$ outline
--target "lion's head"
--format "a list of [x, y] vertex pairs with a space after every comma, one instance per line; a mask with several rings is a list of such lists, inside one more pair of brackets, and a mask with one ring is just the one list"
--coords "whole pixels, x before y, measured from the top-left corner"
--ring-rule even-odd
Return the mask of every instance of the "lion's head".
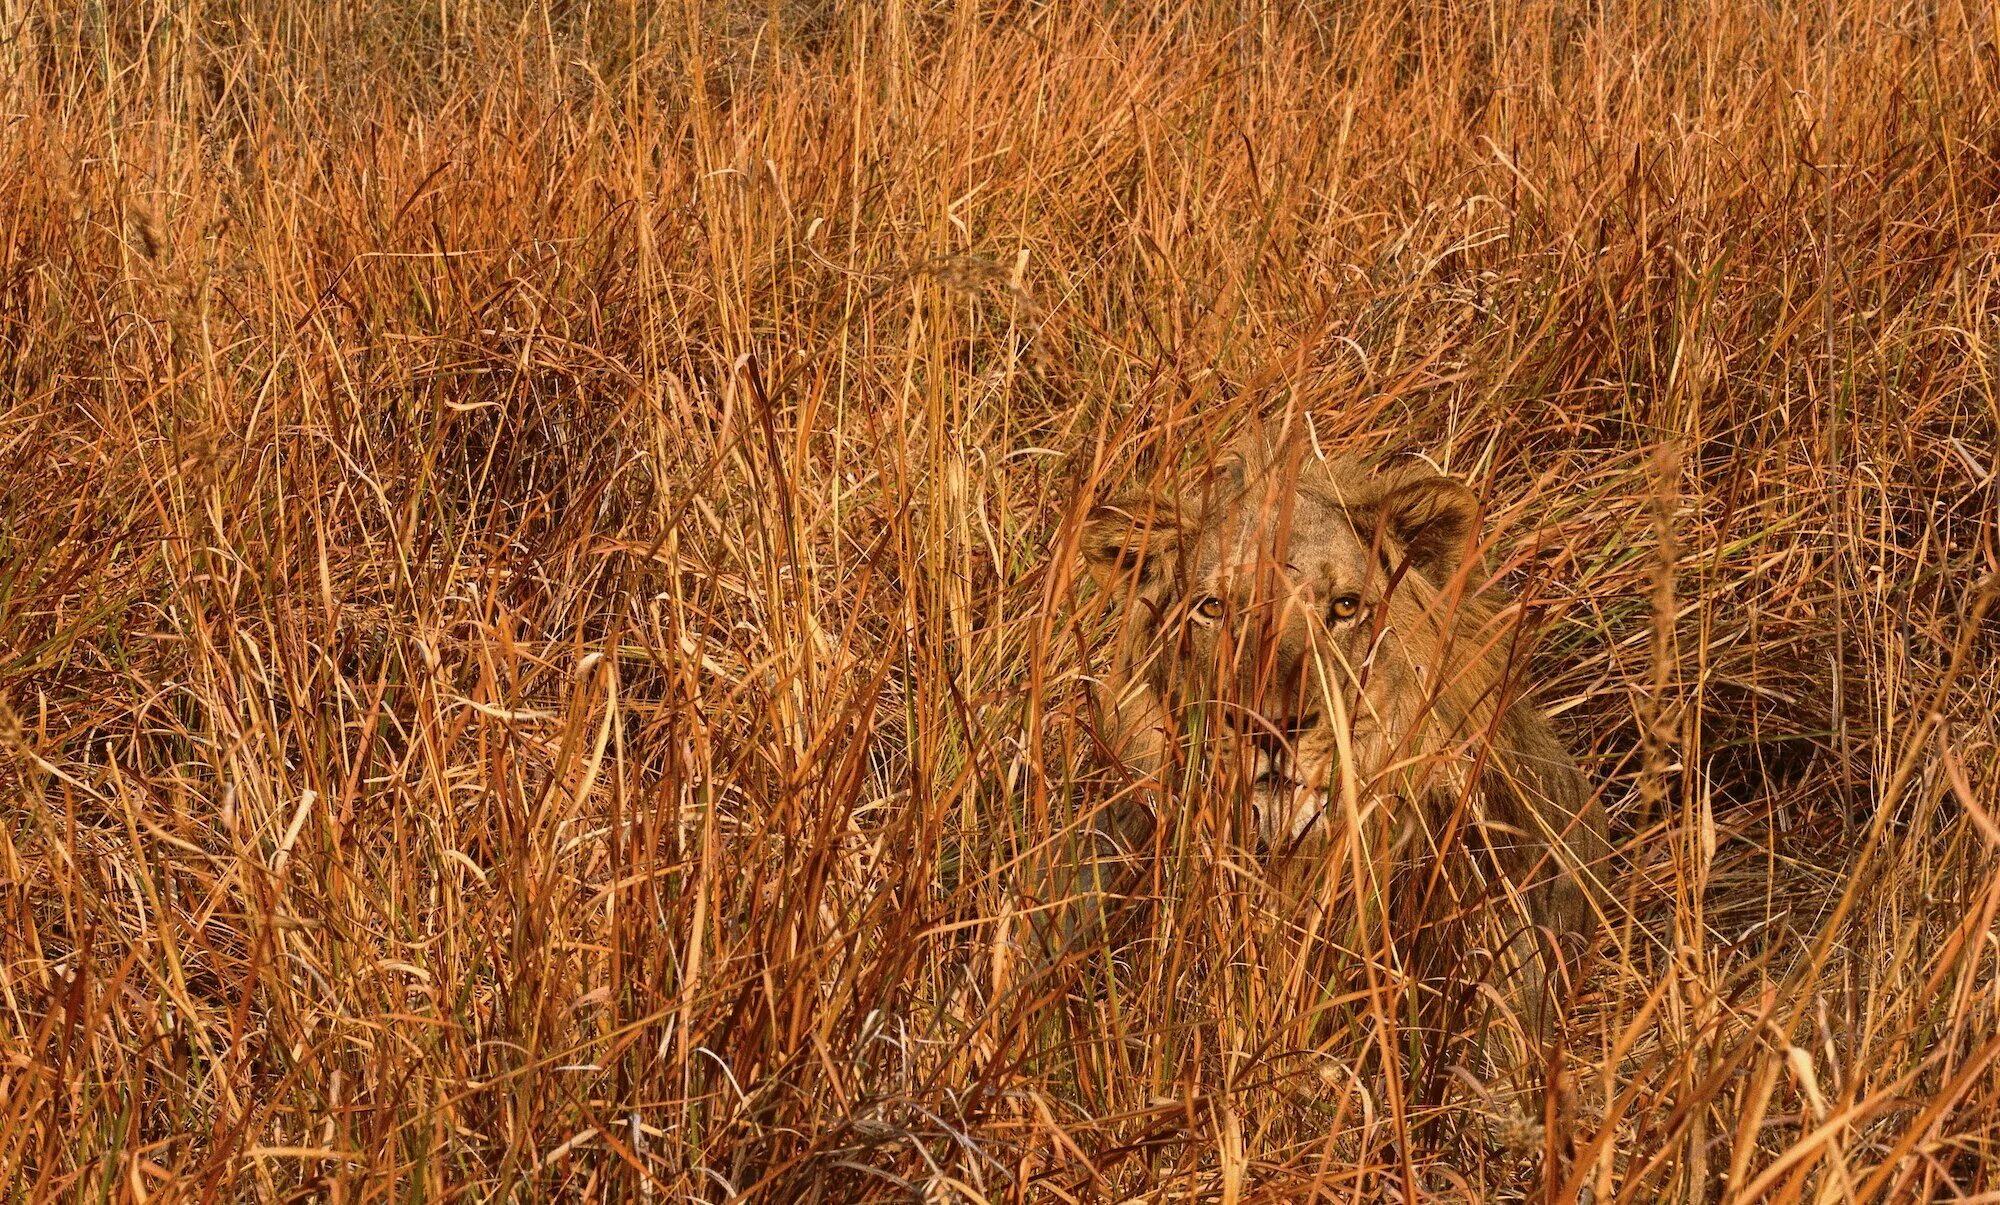
[[1173, 742], [1198, 715], [1221, 762], [1249, 781], [1259, 836], [1271, 850], [1295, 847], [1324, 829], [1321, 819], [1344, 790], [1421, 796], [1463, 786], [1495, 721], [1510, 641], [1477, 591], [1478, 498], [1470, 489], [1419, 464], [1376, 470], [1355, 459], [1323, 459], [1301, 441], [1277, 441], [1261, 433], [1234, 448], [1212, 472], [1184, 490], [1117, 501], [1094, 508], [1083, 532], [1082, 554], [1101, 586], [1127, 605], [1114, 670], [1105, 684], [1114, 736], [1128, 765], [1157, 774]]

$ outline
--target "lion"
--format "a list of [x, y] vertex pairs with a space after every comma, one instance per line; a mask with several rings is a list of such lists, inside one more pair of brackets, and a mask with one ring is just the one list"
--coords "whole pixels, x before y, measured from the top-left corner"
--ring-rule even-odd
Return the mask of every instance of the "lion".
[[[1604, 810], [1544, 714], [1512, 692], [1526, 653], [1518, 610], [1485, 581], [1475, 547], [1482, 508], [1471, 489], [1420, 464], [1376, 469], [1355, 458], [1324, 458], [1300, 441], [1260, 430], [1234, 447], [1193, 488], [1109, 501], [1090, 510], [1081, 531], [1081, 559], [1123, 616], [1108, 667], [1095, 683], [1104, 739], [1114, 759], [1143, 782], [1181, 769], [1198, 722], [1209, 765], [1246, 783], [1256, 846], [1273, 861], [1331, 856], [1331, 835], [1347, 817], [1387, 817], [1398, 923], [1427, 930], [1414, 946], [1472, 942], [1474, 915], [1503, 921], [1485, 964], [1446, 951], [1441, 965], [1460, 979], [1475, 964], [1512, 999], [1518, 1024], [1531, 1042], [1546, 1038], [1573, 951], [1586, 944], [1600, 916], [1610, 850]], [[1132, 849], [1149, 827], [1130, 805], [1109, 811], [1093, 835], [1100, 864]]]

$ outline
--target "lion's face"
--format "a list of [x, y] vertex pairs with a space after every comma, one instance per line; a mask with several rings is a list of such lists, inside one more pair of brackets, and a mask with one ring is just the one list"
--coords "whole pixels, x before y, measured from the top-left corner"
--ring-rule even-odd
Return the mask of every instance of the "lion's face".
[[1372, 472], [1355, 463], [1254, 449], [1238, 451], [1223, 469], [1182, 499], [1152, 498], [1098, 508], [1086, 533], [1085, 553], [1103, 585], [1131, 601], [1115, 686], [1126, 696], [1113, 711], [1119, 727], [1153, 726], [1159, 734], [1123, 733], [1130, 758], [1158, 762], [1162, 747], [1199, 715], [1220, 765], [1248, 782], [1260, 838], [1272, 850], [1295, 846], [1314, 832], [1341, 788], [1340, 767], [1351, 766], [1357, 790], [1374, 790], [1391, 771], [1410, 768], [1418, 730], [1437, 726], [1439, 669], [1454, 602], [1448, 589], [1476, 527], [1477, 501], [1465, 487], [1428, 471]]

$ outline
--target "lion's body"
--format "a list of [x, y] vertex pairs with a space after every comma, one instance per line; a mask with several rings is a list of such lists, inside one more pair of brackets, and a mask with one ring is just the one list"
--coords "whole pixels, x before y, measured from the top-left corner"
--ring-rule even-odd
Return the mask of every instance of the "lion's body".
[[1123, 765], [1141, 776], [1165, 776], [1187, 749], [1188, 716], [1212, 716], [1206, 755], [1221, 777], [1247, 782], [1260, 845], [1274, 861], [1309, 862], [1334, 847], [1342, 816], [1382, 819], [1395, 874], [1395, 915], [1434, 947], [1472, 941], [1468, 921], [1504, 929], [1493, 948], [1532, 1031], [1546, 1028], [1551, 935], [1573, 945], [1594, 928], [1609, 851], [1603, 811], [1543, 713], [1514, 695], [1526, 665], [1517, 610], [1485, 588], [1471, 544], [1477, 533], [1477, 500], [1463, 487], [1428, 472], [1377, 472], [1260, 439], [1243, 448], [1187, 498], [1155, 497], [1098, 508], [1085, 532], [1085, 556], [1124, 618], [1098, 700], [1107, 742]]

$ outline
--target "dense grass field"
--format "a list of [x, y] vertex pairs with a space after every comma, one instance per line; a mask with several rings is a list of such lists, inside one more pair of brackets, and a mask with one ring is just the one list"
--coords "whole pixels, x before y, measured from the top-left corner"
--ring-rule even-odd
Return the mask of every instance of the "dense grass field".
[[[587, 0], [0, 0], [0, 1195], [8, 1200], [1299, 1201], [2000, 1201], [2000, 620], [1989, 614], [2000, 564], [2000, 9], [1961, 0], [1040, 4]], [[1168, 480], [1262, 417], [1290, 412], [1327, 447], [1421, 451], [1488, 497], [1496, 567], [1536, 617], [1536, 689], [1611, 811], [1620, 899], [1545, 1071], [1557, 1089], [1508, 1104], [1404, 1026], [1393, 950], [1303, 931], [1246, 843], [1238, 799], [1191, 781], [1169, 799], [1141, 932], [1128, 945], [1034, 958], [1019, 871], [1122, 788], [1098, 756], [1088, 685], [1111, 621], [1074, 562], [1079, 520], [1093, 500]]]

